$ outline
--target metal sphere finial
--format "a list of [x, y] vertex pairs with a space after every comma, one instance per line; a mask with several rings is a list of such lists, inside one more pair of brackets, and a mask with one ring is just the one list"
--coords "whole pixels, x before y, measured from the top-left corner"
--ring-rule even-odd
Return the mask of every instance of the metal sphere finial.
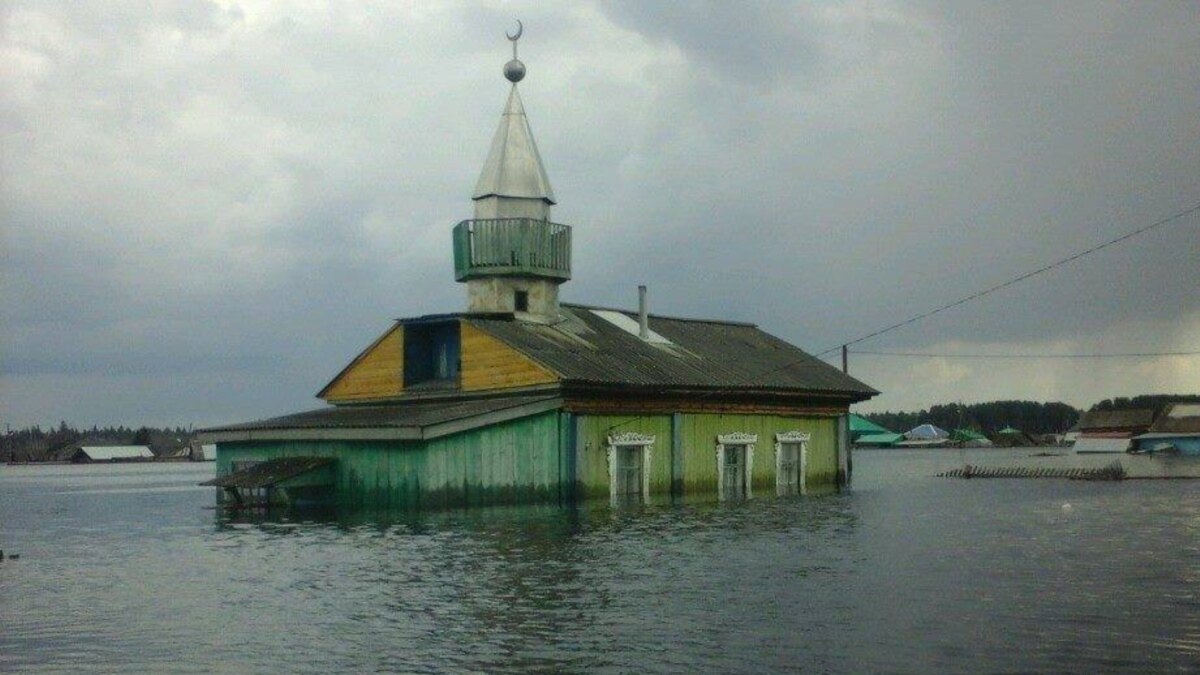
[[514, 58], [505, 64], [504, 69], [504, 75], [506, 79], [515, 84], [523, 79], [526, 73], [526, 66], [519, 60]]

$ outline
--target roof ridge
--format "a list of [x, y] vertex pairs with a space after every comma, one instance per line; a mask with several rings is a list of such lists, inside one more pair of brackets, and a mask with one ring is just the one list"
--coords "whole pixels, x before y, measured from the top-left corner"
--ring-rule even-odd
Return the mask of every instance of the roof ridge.
[[[651, 318], [696, 323], [703, 323], [758, 328], [757, 324], [740, 321], [674, 316], [652, 313], [647, 314]], [[562, 302], [559, 306], [591, 311], [591, 310], [610, 311], [626, 314], [636, 318], [638, 313], [636, 309], [628, 309], [597, 305], [587, 305], [579, 303], [570, 303]]]

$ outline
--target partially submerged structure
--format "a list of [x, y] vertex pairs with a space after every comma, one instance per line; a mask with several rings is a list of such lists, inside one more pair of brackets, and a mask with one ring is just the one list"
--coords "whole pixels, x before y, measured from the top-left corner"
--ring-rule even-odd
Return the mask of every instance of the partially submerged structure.
[[1154, 419], [1154, 410], [1148, 409], [1128, 409], [1130, 410], [1090, 411], [1084, 414], [1079, 422], [1080, 433], [1073, 446], [1076, 453], [1122, 453], [1132, 448], [1132, 438], [1147, 432]]
[[993, 442], [985, 435], [975, 430], [962, 428], [957, 428], [951, 434], [950, 439], [953, 444], [959, 447], [979, 448], [988, 447], [993, 447]]
[[848, 415], [850, 436], [852, 442], [857, 442], [860, 437], [871, 435], [892, 434], [893, 432], [859, 415], [852, 413]]
[[895, 447], [906, 439], [903, 434], [887, 432], [888, 433], [868, 434], [860, 436], [854, 443], [854, 447], [867, 448], [886, 448]]
[[1001, 447], [1028, 447], [1040, 445], [1035, 439], [1027, 433], [1021, 430], [1008, 425], [996, 432], [992, 439], [992, 444]]
[[117, 462], [149, 461], [154, 459], [154, 454], [148, 446], [126, 445], [111, 445], [107, 446], [89, 445], [72, 445], [60, 450], [58, 454], [59, 461], [68, 461], [74, 463]]
[[903, 447], [941, 447], [950, 444], [950, 433], [932, 424], [926, 423], [913, 428], [903, 434], [905, 439], [897, 444]]
[[1170, 403], [1144, 433], [1133, 437], [1134, 448], [1137, 452], [1146, 453], [1164, 452], [1192, 456], [1200, 456], [1200, 403]]
[[203, 439], [217, 445], [217, 486], [235, 499], [274, 502], [327, 498], [342, 503], [400, 507], [576, 500], [597, 497], [620, 501], [703, 493], [726, 499], [802, 493], [812, 486], [832, 486], [849, 480], [849, 406], [878, 394], [874, 389], [749, 323], [651, 315], [642, 286], [636, 311], [559, 302], [559, 286], [571, 278], [571, 227], [549, 220], [555, 199], [516, 86], [525, 73], [515, 54], [504, 70], [513, 86], [474, 194], [474, 218], [457, 223], [452, 232], [455, 278], [467, 287], [467, 311], [397, 320], [317, 394], [331, 406], [304, 413], [204, 430]]
[[893, 447], [904, 440], [904, 435], [893, 432], [865, 418], [855, 414], [849, 414], [850, 439], [854, 447], [865, 448], [880, 448]]

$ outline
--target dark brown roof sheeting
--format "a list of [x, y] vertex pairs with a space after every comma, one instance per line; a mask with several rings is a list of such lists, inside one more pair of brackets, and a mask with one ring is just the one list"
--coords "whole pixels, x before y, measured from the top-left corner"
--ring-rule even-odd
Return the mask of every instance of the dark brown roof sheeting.
[[1173, 403], [1168, 405], [1164, 412], [1148, 430], [1152, 433], [1200, 433], [1200, 416], [1175, 416], [1176, 405], [1182, 406], [1184, 405], [1194, 408], [1200, 405], [1195, 403], [1187, 404], [1177, 404]]
[[245, 423], [205, 429], [205, 433], [284, 429], [325, 429], [425, 427], [548, 400], [555, 397], [540, 396], [514, 396], [453, 402], [439, 401], [419, 401], [398, 402], [381, 405], [357, 405], [329, 407], [311, 411]]
[[[551, 326], [495, 318], [463, 317], [466, 321], [490, 334], [555, 372], [567, 383], [661, 387], [739, 389], [777, 389], [843, 395], [861, 401], [879, 393], [874, 389], [792, 345], [748, 324], [650, 316], [649, 328], [672, 342], [674, 346], [649, 343], [590, 312], [590, 306], [562, 305], [565, 321]], [[621, 312], [636, 322], [637, 314]]]
[[201, 483], [201, 485], [221, 487], [254, 488], [270, 487], [292, 478], [332, 463], [335, 459], [320, 457], [288, 457], [260, 462], [248, 468]]
[[1154, 411], [1150, 409], [1131, 409], [1127, 410], [1097, 411], [1090, 411], [1084, 414], [1079, 423], [1080, 430], [1084, 432], [1091, 430], [1114, 429], [1144, 430], [1149, 427], [1154, 418]]

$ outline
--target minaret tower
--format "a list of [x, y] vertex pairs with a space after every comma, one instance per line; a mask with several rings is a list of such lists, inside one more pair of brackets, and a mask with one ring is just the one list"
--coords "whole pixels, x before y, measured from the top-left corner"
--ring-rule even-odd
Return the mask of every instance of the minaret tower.
[[513, 57], [504, 67], [504, 75], [513, 85], [472, 198], [475, 202], [474, 219], [461, 222], [453, 229], [456, 280], [468, 284], [468, 312], [512, 312], [519, 320], [552, 323], [558, 319], [558, 285], [570, 279], [571, 227], [550, 222], [550, 208], [555, 201], [548, 177], [535, 143], [517, 87], [526, 74], [525, 66], [517, 57], [517, 42], [524, 31], [519, 21], [516, 35], [506, 35], [513, 45]]

